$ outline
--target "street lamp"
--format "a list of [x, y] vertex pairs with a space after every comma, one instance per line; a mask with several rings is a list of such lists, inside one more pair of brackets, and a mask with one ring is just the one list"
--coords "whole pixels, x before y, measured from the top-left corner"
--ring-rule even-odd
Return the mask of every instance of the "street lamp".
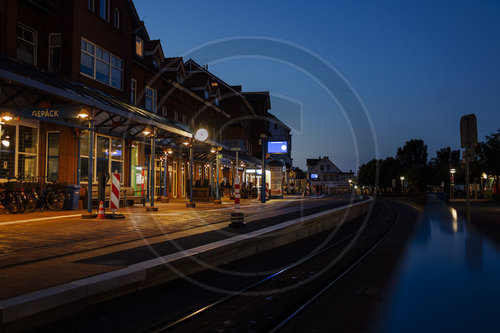
[[[481, 187], [483, 196], [484, 198], [484, 196], [486, 181], [488, 179], [488, 175], [484, 172], [483, 172], [480, 178], [481, 182]], [[484, 184], [483, 182], [484, 179]]]
[[454, 175], [456, 172], [457, 171], [453, 168], [451, 169], [450, 170], [450, 198], [453, 198], [453, 194], [454, 180]]
[[404, 193], [404, 183], [405, 177], [403, 176], [400, 177], [401, 183], [401, 192]]

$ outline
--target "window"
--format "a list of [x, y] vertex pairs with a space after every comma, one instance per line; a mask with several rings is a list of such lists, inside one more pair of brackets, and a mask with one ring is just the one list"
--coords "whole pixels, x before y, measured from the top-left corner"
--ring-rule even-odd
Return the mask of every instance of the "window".
[[219, 99], [217, 96], [215, 99], [215, 105], [218, 106], [219, 106]]
[[37, 150], [38, 132], [37, 128], [19, 125], [18, 146], [18, 176], [26, 179], [27, 178], [34, 177], [36, 174], [37, 162]]
[[95, 0], [88, 0], [88, 9], [93, 12], [95, 11]]
[[2, 124], [0, 134], [0, 175], [2, 178], [7, 177], [21, 177], [29, 180], [30, 177], [34, 177], [37, 173], [38, 132], [37, 128], [21, 125], [16, 125]]
[[99, 3], [99, 16], [104, 19], [104, 20], [109, 21], [109, 0], [100, 0]]
[[15, 152], [16, 148], [16, 126], [10, 125], [2, 125], [0, 149], [0, 163], [1, 173], [2, 177], [11, 177], [15, 176], [15, 160], [16, 156]]
[[113, 10], [113, 25], [116, 29], [120, 29], [120, 10], [118, 8], [114, 7]]
[[207, 99], [209, 98], [209, 93], [206, 89], [204, 92], [204, 98]]
[[159, 66], [159, 62], [157, 58], [155, 57], [153, 57], [153, 66], [156, 68], [160, 67]]
[[[96, 135], [95, 145], [94, 166], [94, 181], [97, 181], [97, 177], [100, 172], [117, 173], [123, 174], [123, 139], [99, 135]], [[88, 181], [89, 145], [89, 132], [86, 130], [81, 133], [80, 141], [81, 181]]]
[[187, 119], [186, 115], [182, 115], [182, 122], [185, 124], [187, 124]]
[[274, 130], [277, 130], [278, 129], [278, 125], [276, 124], [274, 124]]
[[80, 72], [91, 77], [96, 80], [112, 87], [122, 90], [123, 61], [119, 58], [98, 46], [83, 39], [81, 41], [81, 63]]
[[322, 164], [320, 167], [321, 172], [322, 171], [324, 171], [324, 167]]
[[19, 24], [17, 27], [17, 58], [24, 62], [32, 65], [36, 65], [37, 51], [37, 47], [36, 43], [37, 37], [37, 32], [23, 25]]
[[330, 165], [327, 165], [327, 170], [330, 170]]
[[146, 87], [145, 102], [145, 109], [152, 112], [156, 113], [157, 111], [157, 95], [156, 90], [153, 89], [149, 87]]
[[176, 111], [174, 111], [174, 120], [177, 121], [178, 121], [178, 112]]
[[137, 82], [135, 79], [131, 79], [131, 97], [130, 101], [132, 105], [136, 105], [137, 101]]
[[143, 57], [144, 53], [144, 43], [142, 39], [138, 37], [136, 37], [135, 47], [136, 51], [136, 55]]
[[48, 181], [56, 181], [60, 178], [58, 173], [59, 169], [59, 132], [47, 132], [47, 172], [46, 176]]
[[61, 69], [61, 55], [62, 37], [61, 33], [55, 33], [49, 35], [49, 70], [53, 71], [57, 71]]

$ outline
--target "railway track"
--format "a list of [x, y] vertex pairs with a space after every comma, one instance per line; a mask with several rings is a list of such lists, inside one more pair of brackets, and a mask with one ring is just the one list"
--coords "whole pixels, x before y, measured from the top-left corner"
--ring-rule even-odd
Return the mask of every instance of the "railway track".
[[[170, 318], [144, 331], [151, 332], [178, 332], [203, 331], [210, 332], [214, 331], [223, 332], [227, 331], [242, 332], [249, 331], [258, 332], [271, 331], [276, 332], [304, 308], [337, 282], [362, 261], [383, 241], [398, 219], [398, 211], [383, 205], [377, 211], [373, 218], [349, 223], [342, 227], [328, 243], [320, 249], [282, 269], [229, 295], [199, 307], [181, 316]], [[374, 228], [380, 225], [384, 228]]]

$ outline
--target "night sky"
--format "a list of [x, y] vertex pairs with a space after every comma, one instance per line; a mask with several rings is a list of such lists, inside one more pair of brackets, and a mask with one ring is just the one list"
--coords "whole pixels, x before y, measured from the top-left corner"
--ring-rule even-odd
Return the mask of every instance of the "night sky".
[[[204, 64], [203, 51], [218, 39], [230, 40], [232, 56], [207, 60], [210, 71], [232, 85], [242, 85], [245, 91], [269, 91], [273, 95], [271, 112], [294, 128], [292, 157], [295, 165], [305, 169], [305, 159], [327, 155], [343, 170], [357, 170], [357, 165], [377, 156], [382, 158], [395, 155], [397, 148], [412, 138], [422, 138], [429, 146], [430, 158], [440, 148], [448, 146], [459, 149], [459, 120], [462, 115], [476, 113], [480, 140], [500, 127], [500, 1], [290, 1], [192, 1], [134, 0], [136, 7], [152, 39], [161, 39], [166, 56], [184, 56], [185, 60], [198, 53], [194, 60]], [[332, 66], [359, 97], [360, 105], [364, 105], [375, 132], [374, 137], [367, 126], [351, 126], [357, 116], [350, 117], [352, 105], [339, 104], [337, 93], [329, 94], [322, 79], [307, 69], [307, 65], [319, 59]], [[288, 61], [286, 47], [280, 48], [283, 57], [276, 56], [272, 46], [264, 43], [254, 51], [258, 56], [245, 56], [244, 43], [239, 36], [258, 36], [277, 45], [293, 45], [302, 50], [309, 50], [310, 60], [306, 56], [298, 67]], [[377, 142], [378, 150], [369, 142]]]

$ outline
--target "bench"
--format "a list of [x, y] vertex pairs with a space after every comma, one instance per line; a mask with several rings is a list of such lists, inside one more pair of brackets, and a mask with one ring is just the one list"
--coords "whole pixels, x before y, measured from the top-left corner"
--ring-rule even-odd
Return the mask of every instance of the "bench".
[[[120, 190], [120, 206], [125, 207], [129, 206], [133, 206], [134, 204], [139, 203], [145, 206], [146, 196], [137, 194], [142, 192], [142, 190], [135, 191], [132, 187], [122, 187]], [[92, 207], [98, 207], [99, 204], [98, 199], [98, 190], [97, 185], [92, 187]], [[80, 191], [80, 198], [83, 202], [85, 208], [87, 204], [87, 187], [82, 187]], [[104, 203], [106, 207], [109, 207], [110, 197], [110, 186], [108, 185], [105, 189], [105, 196]]]

